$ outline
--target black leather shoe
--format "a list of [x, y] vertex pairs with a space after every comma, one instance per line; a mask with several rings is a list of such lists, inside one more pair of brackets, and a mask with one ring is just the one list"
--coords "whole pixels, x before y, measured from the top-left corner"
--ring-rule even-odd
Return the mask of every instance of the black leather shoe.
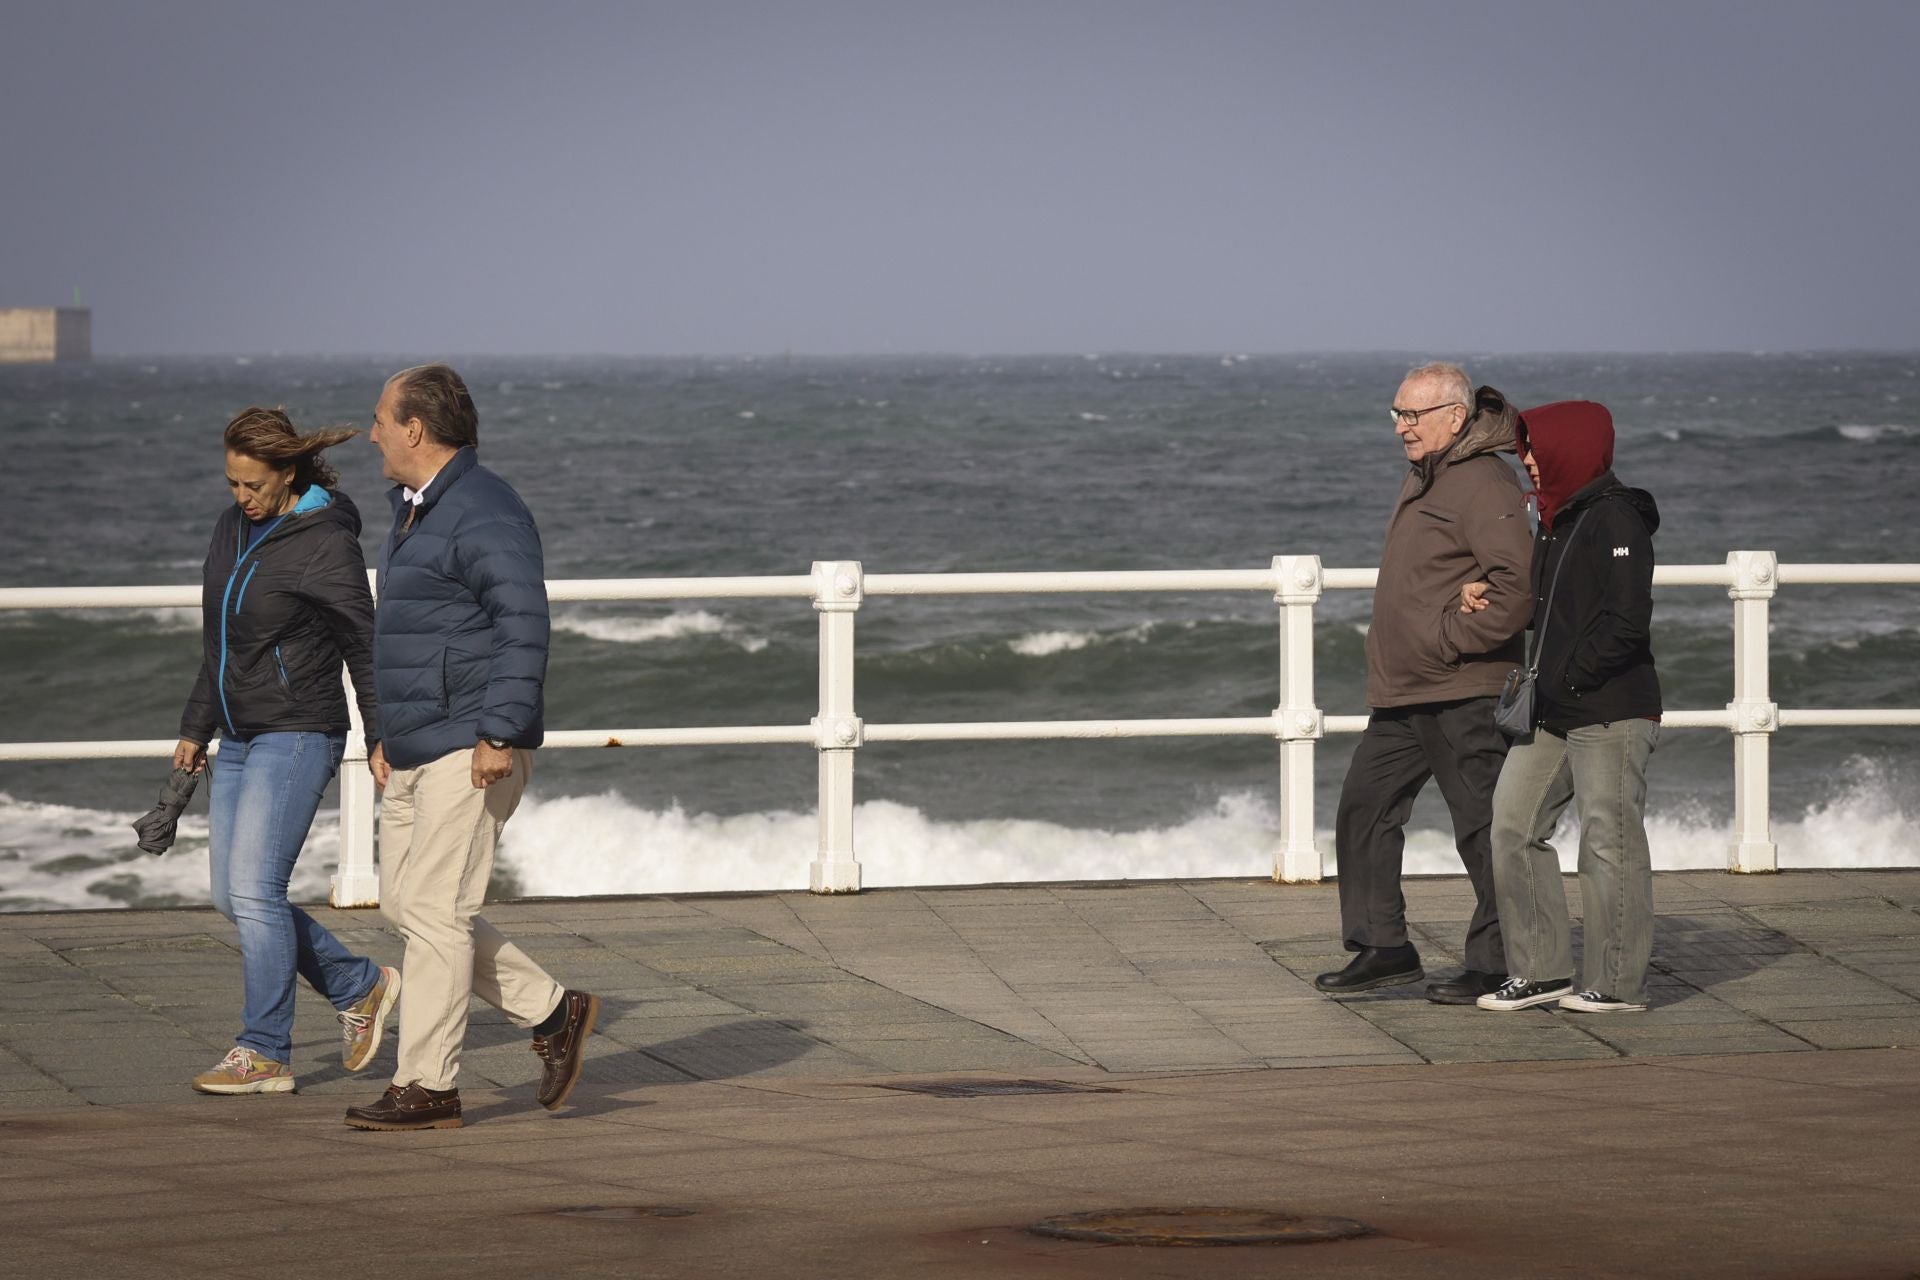
[[1395, 947], [1362, 948], [1343, 970], [1318, 975], [1313, 983], [1319, 990], [1332, 994], [1351, 994], [1383, 987], [1417, 982], [1425, 976], [1416, 948], [1411, 943]]
[[1480, 995], [1493, 992], [1506, 982], [1508, 975], [1504, 973], [1490, 973], [1467, 969], [1458, 977], [1429, 984], [1426, 990], [1427, 998], [1434, 1003], [1453, 1005], [1474, 1005]]
[[457, 1090], [434, 1091], [425, 1089], [416, 1082], [404, 1086], [392, 1085], [380, 1099], [368, 1106], [347, 1109], [344, 1121], [348, 1126], [366, 1130], [397, 1131], [462, 1127], [461, 1104]]
[[599, 997], [582, 991], [566, 990], [561, 1002], [566, 1011], [566, 1020], [560, 1029], [549, 1036], [535, 1036], [531, 1046], [544, 1063], [543, 1077], [537, 1096], [542, 1106], [550, 1110], [563, 1105], [577, 1081], [584, 1059], [584, 1042], [594, 1029], [600, 1005]]

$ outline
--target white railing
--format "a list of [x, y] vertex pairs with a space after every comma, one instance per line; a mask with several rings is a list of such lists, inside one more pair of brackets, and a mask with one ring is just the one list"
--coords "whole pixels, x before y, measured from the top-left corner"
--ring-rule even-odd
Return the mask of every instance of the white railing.
[[[1269, 569], [1195, 571], [865, 574], [857, 561], [816, 562], [808, 575], [688, 579], [562, 580], [547, 584], [553, 602], [774, 598], [809, 599], [819, 615], [818, 714], [806, 725], [558, 730], [546, 734], [548, 748], [809, 744], [819, 756], [819, 843], [809, 882], [816, 893], [857, 892], [862, 878], [854, 840], [854, 757], [866, 743], [984, 740], [1215, 736], [1270, 736], [1280, 745], [1280, 830], [1273, 871], [1276, 882], [1317, 882], [1323, 865], [1314, 830], [1314, 746], [1322, 735], [1364, 730], [1366, 715], [1325, 715], [1314, 700], [1313, 609], [1324, 591], [1372, 589], [1374, 569], [1324, 569], [1317, 556], [1274, 556]], [[868, 597], [1197, 591], [1270, 593], [1279, 607], [1278, 707], [1268, 716], [1218, 718], [867, 724], [856, 714], [854, 619]], [[1779, 709], [1768, 693], [1769, 602], [1781, 584], [1920, 584], [1920, 564], [1779, 564], [1771, 551], [1735, 551], [1724, 564], [1657, 567], [1654, 584], [1665, 587], [1724, 587], [1733, 601], [1733, 700], [1721, 709], [1666, 711], [1665, 726], [1728, 729], [1734, 740], [1735, 806], [1727, 866], [1735, 873], [1769, 872], [1778, 869], [1769, 816], [1769, 745], [1775, 729], [1800, 726], [1920, 726], [1920, 709]], [[356, 713], [340, 778], [340, 862], [331, 896], [336, 906], [371, 906], [378, 898], [374, 835], [375, 800]], [[195, 587], [0, 588], [0, 609], [198, 607], [201, 592]], [[0, 743], [0, 761], [169, 756], [176, 740]]]

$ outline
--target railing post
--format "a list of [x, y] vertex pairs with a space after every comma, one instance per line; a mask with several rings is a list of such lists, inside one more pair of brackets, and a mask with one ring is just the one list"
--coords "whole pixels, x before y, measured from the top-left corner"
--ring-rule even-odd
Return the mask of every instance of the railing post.
[[1279, 883], [1314, 883], [1322, 879], [1322, 862], [1314, 831], [1315, 743], [1323, 731], [1323, 717], [1314, 696], [1313, 610], [1322, 592], [1322, 566], [1318, 556], [1275, 556], [1272, 563], [1276, 584], [1275, 599], [1279, 606], [1279, 705], [1274, 712], [1275, 734], [1280, 743], [1280, 844], [1272, 877]]
[[819, 712], [812, 722], [818, 755], [819, 829], [818, 855], [810, 869], [810, 890], [816, 894], [859, 892], [861, 876], [853, 841], [854, 759], [862, 740], [862, 724], [854, 708], [854, 617], [864, 598], [863, 572], [859, 561], [814, 562], [813, 567], [813, 606], [819, 613]]
[[1734, 827], [1729, 852], [1729, 871], [1735, 873], [1770, 873], [1778, 871], [1776, 847], [1770, 836], [1770, 737], [1778, 724], [1778, 711], [1769, 691], [1769, 602], [1778, 584], [1776, 555], [1769, 551], [1733, 551], [1727, 557], [1735, 579], [1728, 592], [1734, 603], [1734, 650], [1733, 701], [1727, 706], [1733, 723], [1735, 800]]
[[378, 801], [367, 763], [363, 724], [350, 673], [345, 676], [350, 721], [346, 746], [339, 772], [339, 857], [329, 899], [333, 906], [344, 908], [371, 907], [379, 905], [379, 880], [375, 862], [374, 820]]

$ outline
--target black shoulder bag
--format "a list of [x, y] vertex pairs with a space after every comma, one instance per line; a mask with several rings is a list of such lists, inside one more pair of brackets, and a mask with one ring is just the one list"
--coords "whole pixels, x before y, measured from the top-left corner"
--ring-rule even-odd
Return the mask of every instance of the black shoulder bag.
[[1535, 683], [1543, 649], [1544, 631], [1559, 576], [1571, 551], [1573, 540], [1587, 513], [1583, 511], [1567, 535], [1561, 558], [1555, 569], [1545, 603], [1535, 621], [1530, 657], [1527, 666], [1510, 671], [1494, 711], [1494, 723], [1506, 736], [1517, 739], [1532, 735], [1535, 727]]

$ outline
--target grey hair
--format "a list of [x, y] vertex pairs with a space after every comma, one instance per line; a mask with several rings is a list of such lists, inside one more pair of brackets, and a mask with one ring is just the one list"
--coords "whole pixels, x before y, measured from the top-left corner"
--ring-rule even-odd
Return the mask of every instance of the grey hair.
[[1472, 383], [1466, 372], [1460, 365], [1449, 362], [1430, 362], [1411, 369], [1406, 376], [1406, 380], [1431, 377], [1445, 380], [1448, 386], [1447, 394], [1450, 401], [1458, 401], [1465, 409], [1470, 418], [1476, 406]]

